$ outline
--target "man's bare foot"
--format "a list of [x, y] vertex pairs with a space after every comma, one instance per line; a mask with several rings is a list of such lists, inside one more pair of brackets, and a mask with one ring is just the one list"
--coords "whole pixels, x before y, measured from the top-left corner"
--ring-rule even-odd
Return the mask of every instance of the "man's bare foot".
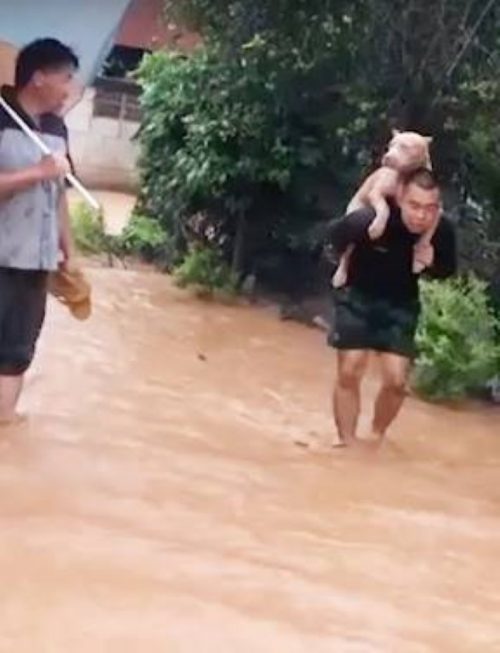
[[26, 414], [20, 413], [15, 413], [10, 416], [0, 416], [0, 428], [3, 428], [15, 426], [22, 424], [26, 422], [28, 418]]
[[332, 445], [332, 448], [336, 449], [340, 448], [359, 449], [365, 447], [365, 441], [357, 437], [350, 437], [348, 438], [339, 438], [337, 442]]
[[314, 432], [310, 432], [307, 436], [301, 437], [294, 440], [294, 446], [312, 451], [327, 453], [333, 450], [357, 450], [366, 448], [366, 441], [355, 437], [353, 438], [343, 438], [337, 437], [336, 441], [331, 442], [322, 437], [318, 434]]
[[345, 449], [349, 446], [343, 440], [339, 439], [333, 443], [327, 438], [323, 437], [319, 434], [315, 432], [310, 432], [310, 433], [294, 440], [294, 445], [301, 448], [314, 452], [321, 453], [327, 453], [334, 449]]
[[372, 451], [378, 451], [382, 446], [385, 440], [385, 435], [383, 434], [372, 432], [369, 437], [364, 440], [365, 446], [368, 449]]

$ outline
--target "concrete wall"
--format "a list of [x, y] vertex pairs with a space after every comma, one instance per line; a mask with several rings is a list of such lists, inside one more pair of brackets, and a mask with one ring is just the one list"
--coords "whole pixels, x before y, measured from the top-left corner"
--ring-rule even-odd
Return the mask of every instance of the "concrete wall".
[[86, 89], [82, 99], [65, 117], [69, 129], [71, 152], [78, 175], [85, 184], [92, 188], [134, 192], [138, 189], [138, 177], [136, 165], [138, 154], [138, 145], [131, 140], [139, 128], [139, 123], [92, 116], [95, 89]]

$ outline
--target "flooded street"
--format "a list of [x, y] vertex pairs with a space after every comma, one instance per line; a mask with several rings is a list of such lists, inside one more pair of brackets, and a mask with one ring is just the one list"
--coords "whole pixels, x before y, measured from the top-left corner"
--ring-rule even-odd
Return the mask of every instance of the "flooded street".
[[53, 303], [36, 364], [28, 380], [23, 408], [32, 415], [26, 426], [0, 435], [0, 569], [3, 590], [0, 605], [0, 652], [5, 653], [471, 653], [500, 652], [500, 412], [486, 408], [457, 411], [410, 401], [395, 428], [391, 445], [376, 457], [346, 452], [305, 451], [293, 443], [307, 436], [327, 441], [333, 430], [328, 408], [335, 360], [319, 332], [277, 320], [273, 314], [258, 309], [199, 304], [171, 287], [167, 278], [154, 275], [94, 269], [95, 313], [88, 324], [72, 321], [63, 308]]

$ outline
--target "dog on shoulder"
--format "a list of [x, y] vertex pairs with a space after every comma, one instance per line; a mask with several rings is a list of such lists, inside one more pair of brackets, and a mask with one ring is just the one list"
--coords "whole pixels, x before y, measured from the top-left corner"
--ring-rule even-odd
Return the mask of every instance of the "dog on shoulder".
[[[346, 214], [349, 214], [360, 209], [372, 207], [376, 213], [375, 217], [368, 229], [369, 237], [373, 240], [379, 239], [384, 233], [390, 214], [389, 200], [396, 197], [401, 176], [422, 167], [432, 170], [430, 151], [431, 138], [414, 132], [407, 131], [401, 132], [394, 130], [387, 151], [382, 160], [382, 165], [364, 181], [348, 205]], [[347, 281], [349, 262], [354, 246], [350, 246], [341, 256], [337, 270], [332, 280], [333, 285], [336, 289], [344, 286]], [[413, 270], [414, 274], [420, 274], [426, 266], [419, 259], [419, 253], [431, 243], [437, 224], [421, 236], [415, 248]]]

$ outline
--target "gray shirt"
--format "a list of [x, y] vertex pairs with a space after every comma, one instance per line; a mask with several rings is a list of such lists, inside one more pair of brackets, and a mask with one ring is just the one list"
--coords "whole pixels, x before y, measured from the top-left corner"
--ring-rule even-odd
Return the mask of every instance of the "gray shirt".
[[[59, 181], [45, 181], [36, 184], [7, 198], [0, 198], [0, 267], [28, 270], [57, 270], [59, 251], [59, 205], [64, 188], [64, 183]], [[0, 106], [0, 172], [10, 172], [32, 166], [38, 163], [43, 156], [39, 150]], [[38, 134], [53, 152], [67, 153], [67, 130], [61, 118], [48, 114], [41, 117], [38, 126], [25, 114], [17, 104], [13, 93], [3, 89], [2, 94], [9, 103]]]

